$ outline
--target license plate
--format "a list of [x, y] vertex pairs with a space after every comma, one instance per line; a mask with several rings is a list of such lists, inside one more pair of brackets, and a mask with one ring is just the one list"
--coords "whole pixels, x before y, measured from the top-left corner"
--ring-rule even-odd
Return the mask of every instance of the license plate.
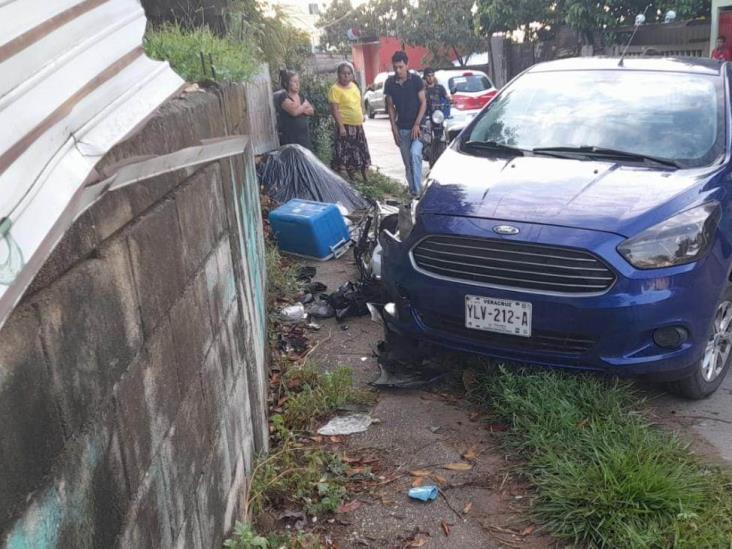
[[467, 328], [526, 337], [531, 337], [532, 313], [532, 304], [528, 302], [500, 299], [479, 296], [465, 295], [465, 324]]

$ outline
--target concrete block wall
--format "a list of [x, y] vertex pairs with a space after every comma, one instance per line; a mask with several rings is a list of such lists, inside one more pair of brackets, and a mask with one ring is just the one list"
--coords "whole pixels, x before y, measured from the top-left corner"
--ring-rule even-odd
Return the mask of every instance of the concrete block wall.
[[[256, 179], [251, 148], [241, 156], [160, 177], [108, 195], [73, 224], [0, 334], [0, 546], [15, 549], [55, 547], [66, 548], [219, 547], [241, 509], [243, 492], [255, 453], [267, 451], [263, 240]], [[170, 152], [213, 137], [239, 133], [246, 117], [244, 87], [229, 85], [170, 99], [144, 126], [108, 154], [97, 168], [102, 173], [126, 158]]]

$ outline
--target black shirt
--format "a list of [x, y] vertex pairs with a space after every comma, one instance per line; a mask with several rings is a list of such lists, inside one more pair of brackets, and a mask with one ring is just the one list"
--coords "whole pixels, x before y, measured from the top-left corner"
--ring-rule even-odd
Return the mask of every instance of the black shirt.
[[[293, 116], [283, 109], [282, 105], [286, 100], [290, 100], [285, 90], [280, 90], [274, 94], [274, 102], [277, 110], [278, 130], [281, 145], [290, 144], [298, 144], [312, 150], [312, 145], [309, 128], [309, 121], [307, 116]], [[300, 95], [300, 101], [303, 102], [304, 98]]]
[[447, 94], [445, 88], [440, 84], [436, 84], [432, 87], [426, 86], [425, 90], [427, 105], [427, 113], [431, 114], [435, 108], [439, 108], [443, 102], [447, 100]]
[[384, 87], [384, 94], [390, 97], [397, 113], [397, 125], [399, 129], [410, 129], [414, 126], [420, 107], [419, 92], [424, 89], [424, 83], [420, 77], [410, 72], [405, 81], [401, 83], [397, 82], [395, 75], [390, 76], [387, 80]]

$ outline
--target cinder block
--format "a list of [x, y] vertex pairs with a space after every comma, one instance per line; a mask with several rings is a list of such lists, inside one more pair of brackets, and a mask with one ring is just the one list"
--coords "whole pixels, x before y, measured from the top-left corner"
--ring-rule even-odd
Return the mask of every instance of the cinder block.
[[63, 395], [62, 406], [67, 423], [73, 432], [78, 431], [84, 422], [92, 417], [96, 406], [110, 398], [114, 384], [132, 361], [142, 344], [135, 288], [132, 283], [126, 249], [122, 241], [115, 241], [100, 250], [98, 258], [85, 261], [36, 296], [41, 320], [42, 334], [57, 391]]
[[183, 251], [175, 201], [167, 200], [143, 216], [131, 229], [128, 238], [134, 277], [140, 301], [140, 306], [144, 331], [146, 335], [152, 333], [156, 325], [168, 312], [182, 292], [184, 285]]
[[199, 380], [187, 395], [180, 407], [169, 437], [162, 445], [161, 454], [171, 510], [173, 528], [180, 528], [193, 511], [195, 506], [195, 491], [211, 450], [210, 439], [206, 430], [205, 409]]
[[172, 328], [177, 365], [179, 387], [181, 395], [185, 394], [202, 369], [205, 356], [212, 340], [212, 335], [205, 275], [201, 273], [186, 290], [181, 299], [176, 303], [171, 312], [170, 320]]
[[139, 491], [138, 496], [128, 513], [125, 528], [117, 542], [116, 546], [120, 549], [155, 549], [171, 547], [173, 543], [170, 519], [166, 492], [161, 461], [157, 458], [145, 476], [145, 480]]
[[119, 382], [116, 388], [117, 401], [122, 437], [122, 446], [128, 469], [132, 493], [136, 492], [175, 417], [180, 399], [177, 380], [175, 353], [169, 322], [163, 321], [148, 341], [144, 350], [136, 362]]
[[216, 202], [216, 189], [220, 182], [220, 172], [218, 164], [212, 163], [200, 169], [177, 190], [175, 196], [181, 229], [186, 273], [187, 278], [191, 277], [200, 267], [206, 257], [214, 248], [217, 234], [221, 232], [222, 220], [222, 212], [218, 210]]
[[39, 322], [31, 306], [27, 305], [16, 309], [0, 333], [0, 531], [4, 530], [13, 515], [18, 514], [25, 504], [25, 495], [40, 487], [63, 446], [64, 433], [55, 398], [51, 391], [51, 384], [41, 346]]

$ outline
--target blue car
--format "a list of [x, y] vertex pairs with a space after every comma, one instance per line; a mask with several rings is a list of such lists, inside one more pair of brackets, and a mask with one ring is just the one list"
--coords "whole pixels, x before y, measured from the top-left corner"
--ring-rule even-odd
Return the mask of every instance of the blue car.
[[382, 278], [393, 300], [386, 308], [388, 329], [399, 335], [511, 361], [649, 377], [669, 384], [676, 393], [698, 400], [715, 392], [729, 369], [732, 331], [732, 193], [730, 142], [732, 64], [700, 59], [642, 59], [582, 58], [538, 64], [512, 81], [451, 144], [431, 171], [423, 194], [379, 233], [383, 254]]

